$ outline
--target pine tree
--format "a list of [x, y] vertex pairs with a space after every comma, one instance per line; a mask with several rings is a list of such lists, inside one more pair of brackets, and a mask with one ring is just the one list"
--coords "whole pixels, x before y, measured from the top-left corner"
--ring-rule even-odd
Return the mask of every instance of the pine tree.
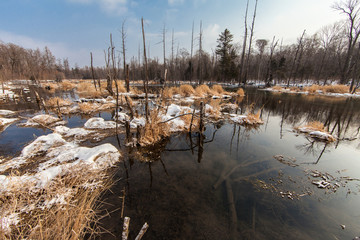
[[220, 61], [219, 59], [220, 66], [220, 70], [222, 79], [227, 80], [231, 79], [236, 77], [236, 68], [235, 64], [236, 52], [234, 48], [232, 43], [233, 39], [233, 36], [228, 29], [225, 29], [219, 36], [218, 40], [217, 41], [218, 44], [216, 50], [216, 54], [220, 56]]

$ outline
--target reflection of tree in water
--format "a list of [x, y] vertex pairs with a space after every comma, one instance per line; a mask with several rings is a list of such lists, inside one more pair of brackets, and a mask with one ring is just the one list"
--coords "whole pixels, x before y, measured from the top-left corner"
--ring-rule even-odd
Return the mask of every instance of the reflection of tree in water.
[[296, 148], [297, 149], [303, 152], [304, 152], [305, 155], [311, 155], [318, 158], [317, 159], [314, 163], [313, 161], [312, 164], [317, 164], [320, 160], [323, 155], [326, 151], [326, 150], [329, 145], [329, 143], [325, 142], [320, 142], [311, 138], [307, 137], [306, 136], [307, 142], [306, 143], [301, 145], [297, 145]]
[[322, 97], [301, 95], [299, 94], [279, 94], [275, 93], [250, 90], [245, 102], [243, 100], [243, 105], [247, 102], [255, 102], [258, 108], [264, 106], [264, 110], [281, 117], [280, 128], [280, 138], [282, 138], [283, 128], [284, 124], [288, 124], [294, 126], [298, 126], [307, 122], [316, 121], [324, 123], [325, 129], [333, 135], [338, 136], [337, 146], [341, 140], [350, 140], [359, 137], [360, 127], [359, 128], [360, 116], [359, 99], [347, 98]]

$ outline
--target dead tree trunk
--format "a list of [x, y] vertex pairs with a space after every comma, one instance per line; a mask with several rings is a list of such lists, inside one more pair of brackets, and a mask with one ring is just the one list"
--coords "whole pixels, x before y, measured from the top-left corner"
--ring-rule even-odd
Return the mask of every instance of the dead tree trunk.
[[146, 48], [146, 43], [145, 38], [144, 25], [143, 18], [141, 19], [142, 27], [143, 42], [144, 50], [144, 66], [145, 78], [143, 83], [144, 87], [145, 95], [145, 113], [146, 121], [147, 123], [149, 119], [148, 118], [149, 113], [148, 104], [148, 76], [147, 65]]
[[249, 41], [249, 46], [246, 61], [246, 66], [244, 78], [244, 84], [246, 84], [249, 70], [250, 62], [251, 50], [253, 37], [255, 21], [256, 17], [256, 13], [257, 9], [258, 0], [256, 0], [254, 12], [253, 17], [252, 25], [250, 31], [251, 29]]
[[91, 60], [91, 70], [93, 81], [94, 86], [96, 91], [97, 91], [96, 83], [94, 71], [93, 64], [93, 57], [92, 52], [90, 52]]
[[292, 78], [292, 75], [294, 74], [294, 80], [296, 77], [296, 71], [295, 74], [293, 73], [294, 69], [294, 68], [296, 64], [297, 59], [298, 61], [298, 56], [300, 49], [302, 46], [302, 42], [305, 35], [306, 30], [304, 30], [304, 31], [301, 37], [300, 37], [296, 52], [294, 58], [293, 63], [291, 67], [288, 79], [287, 86], [288, 87], [289, 87], [291, 78]]
[[249, 0], [247, 2], [245, 17], [244, 24], [245, 31], [244, 36], [243, 47], [241, 57], [240, 65], [239, 80], [239, 85], [241, 85], [242, 81], [245, 85], [246, 82], [243, 81], [243, 73], [244, 68], [245, 56], [247, 41], [248, 28], [247, 27], [247, 16], [248, 10]]

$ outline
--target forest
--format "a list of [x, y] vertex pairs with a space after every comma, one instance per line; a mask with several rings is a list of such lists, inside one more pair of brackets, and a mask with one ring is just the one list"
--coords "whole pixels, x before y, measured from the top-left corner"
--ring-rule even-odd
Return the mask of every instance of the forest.
[[[343, 14], [347, 19], [321, 28], [316, 33], [311, 35], [304, 30], [294, 44], [284, 45], [281, 39], [277, 39], [275, 35], [272, 39], [253, 39], [254, 26], [256, 15], [256, 7], [254, 12], [252, 25], [245, 28], [243, 43], [235, 42], [234, 37], [228, 28], [219, 35], [217, 48], [212, 52], [208, 52], [202, 49], [203, 35], [200, 22], [200, 31], [197, 38], [192, 30], [191, 50], [179, 47], [174, 49], [173, 35], [172, 39], [170, 56], [165, 55], [165, 29], [159, 37], [163, 38], [164, 52], [163, 60], [158, 57], [147, 58], [149, 80], [158, 80], [165, 77], [164, 73], [166, 68], [168, 81], [192, 81], [200, 84], [204, 81], [217, 82], [227, 82], [245, 84], [250, 80], [256, 80], [274, 85], [282, 83], [287, 85], [308, 82], [325, 85], [336, 81], [342, 84], [351, 84], [351, 92], [359, 87], [360, 72], [359, 67], [360, 46], [358, 40], [360, 32], [359, 18], [357, 14], [360, 6], [357, 1], [347, 1], [333, 6], [333, 8]], [[68, 59], [56, 59], [49, 48], [39, 49], [27, 49], [11, 43], [0, 43], [0, 79], [4, 80], [19, 79], [28, 79], [32, 80], [51, 79], [57, 80], [68, 79], [91, 79], [92, 75], [90, 66], [81, 67], [77, 66], [70, 67]], [[140, 54], [140, 48], [138, 56], [132, 56], [129, 62], [129, 80], [144, 80], [144, 70], [142, 58]], [[124, 79], [125, 60], [122, 64], [121, 58], [126, 55], [118, 55], [115, 60], [118, 65], [118, 79]], [[106, 67], [95, 67], [94, 71], [96, 78], [106, 79]], [[119, 44], [125, 50], [125, 36], [126, 30], [123, 22], [122, 28], [123, 42]], [[198, 41], [198, 49], [194, 49], [194, 40]], [[248, 14], [246, 9], [246, 18]]]

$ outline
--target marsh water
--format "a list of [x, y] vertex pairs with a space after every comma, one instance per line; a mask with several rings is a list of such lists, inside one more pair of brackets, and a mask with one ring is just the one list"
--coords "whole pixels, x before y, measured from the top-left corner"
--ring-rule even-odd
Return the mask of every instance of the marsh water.
[[[117, 137], [109, 137], [100, 143], [108, 142], [120, 148], [124, 156], [124, 160], [115, 170], [113, 188], [103, 196], [99, 226], [107, 230], [98, 237], [104, 239], [121, 239], [122, 225], [121, 211], [122, 207], [122, 197], [125, 191], [125, 201], [124, 216], [130, 217], [130, 239], [134, 239], [146, 221], [150, 227], [142, 239], [352, 239], [360, 235], [360, 198], [359, 194], [360, 174], [360, 99], [336, 98], [271, 93], [255, 89], [246, 89], [246, 96], [239, 105], [244, 109], [254, 102], [254, 109], [261, 109], [261, 116], [264, 124], [256, 128], [248, 128], [225, 121], [208, 122], [203, 137], [196, 133], [189, 134], [185, 133], [177, 134], [165, 139], [154, 148], [142, 149], [131, 149], [119, 144]], [[16, 155], [27, 142], [40, 135], [47, 134], [48, 130], [30, 128], [26, 129], [11, 125], [0, 136], [1, 155]], [[317, 141], [305, 135], [294, 132], [293, 127], [303, 125], [311, 121], [319, 121], [324, 123], [329, 132], [338, 137], [338, 141], [331, 143]], [[82, 126], [87, 117], [76, 115], [67, 118], [69, 127]], [[331, 188], [318, 188], [312, 181], [325, 180], [331, 184]], [[111, 119], [111, 114], [106, 112], [99, 114], [106, 119]], [[99, 144], [86, 141], [87, 145]], [[121, 143], [125, 136], [120, 136]]]

